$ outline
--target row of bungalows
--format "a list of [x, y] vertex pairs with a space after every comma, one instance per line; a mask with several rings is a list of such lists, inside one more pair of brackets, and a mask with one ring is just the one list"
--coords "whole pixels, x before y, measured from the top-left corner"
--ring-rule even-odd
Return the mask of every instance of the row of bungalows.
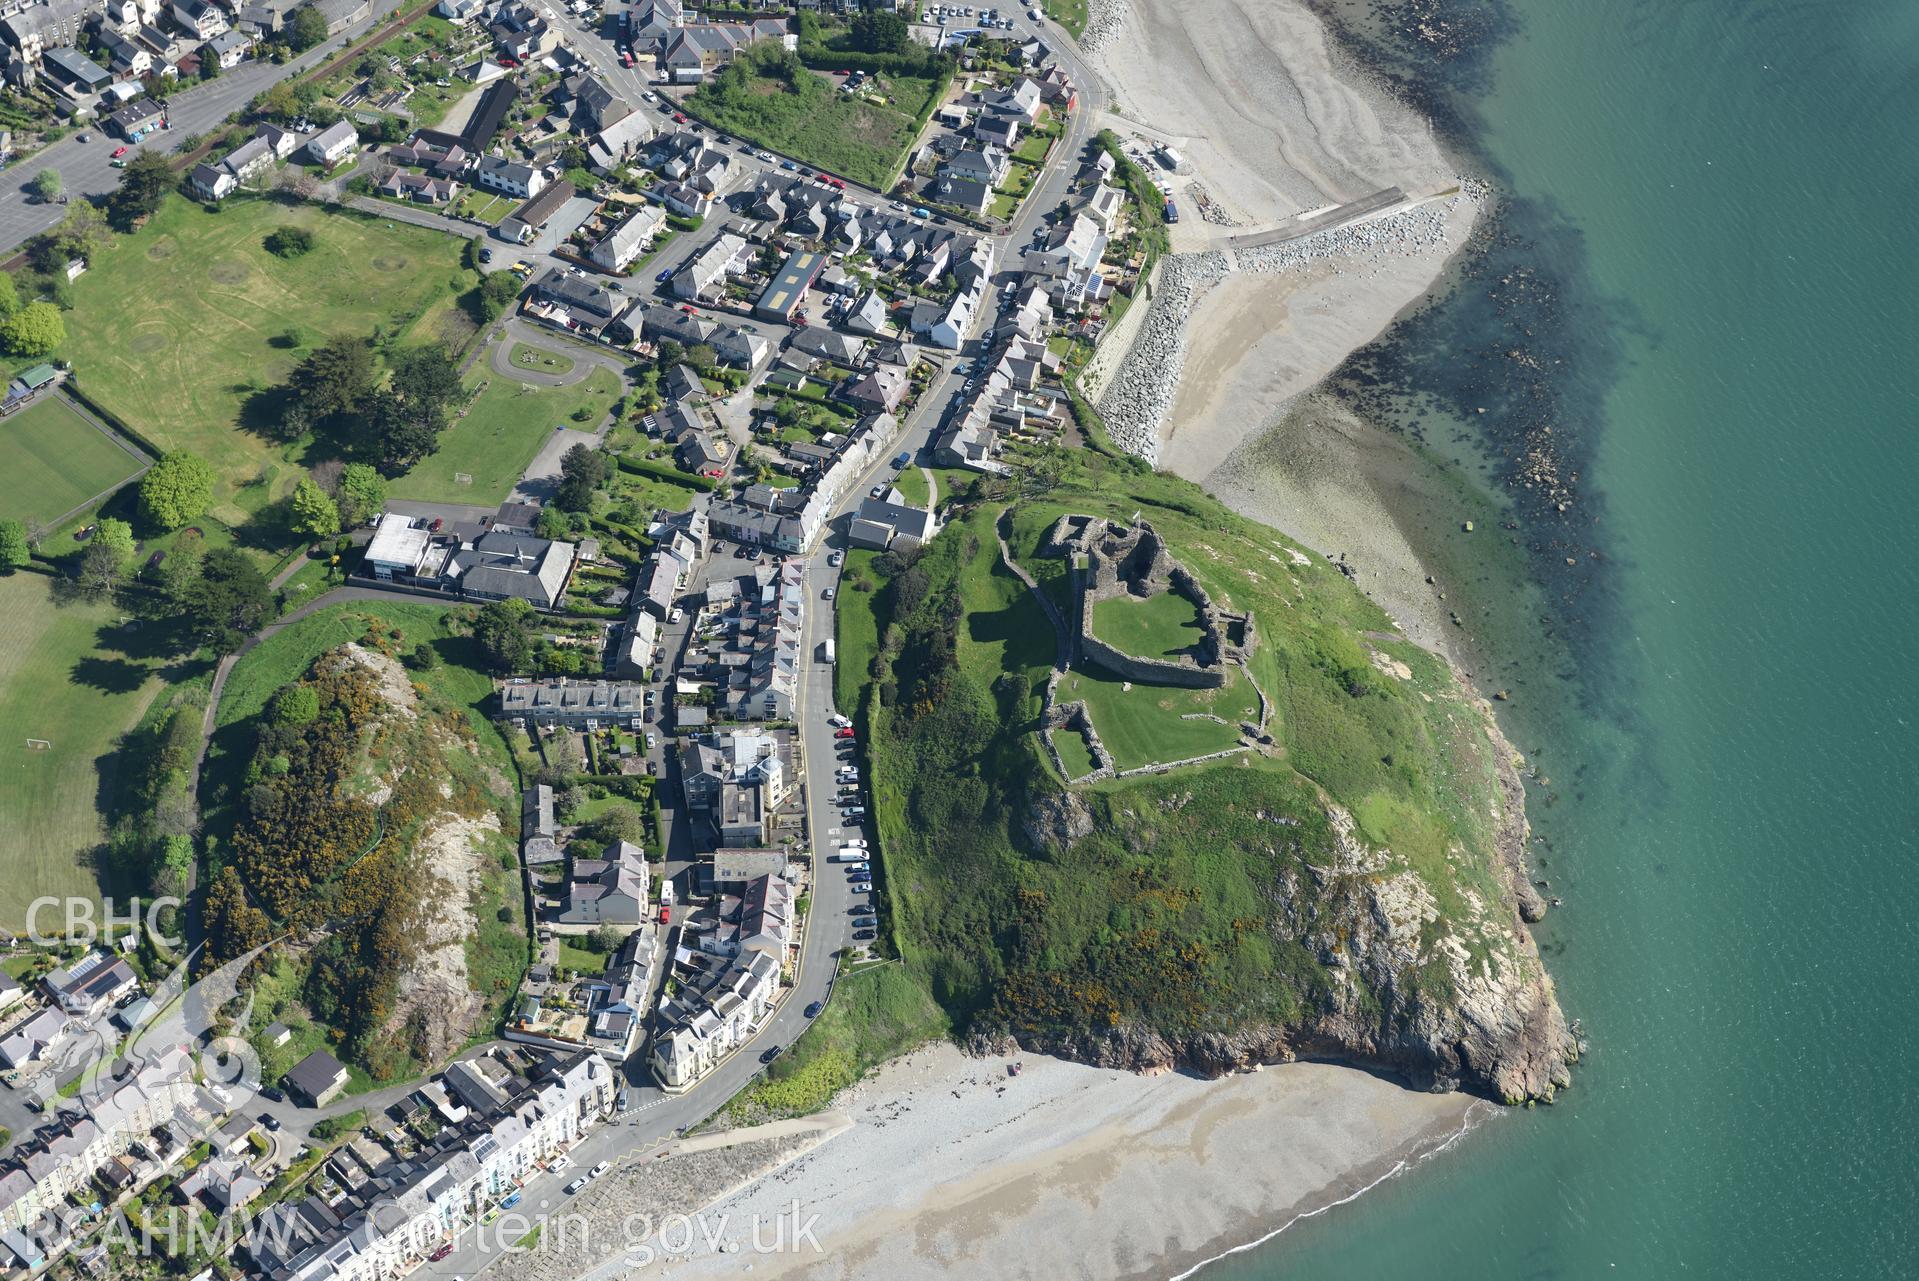
[[762, 335], [742, 325], [723, 323], [683, 312], [676, 308], [635, 299], [607, 329], [608, 340], [629, 346], [641, 343], [656, 344], [670, 340], [686, 347], [702, 344], [710, 346], [721, 363], [750, 371], [765, 362], [772, 347]]

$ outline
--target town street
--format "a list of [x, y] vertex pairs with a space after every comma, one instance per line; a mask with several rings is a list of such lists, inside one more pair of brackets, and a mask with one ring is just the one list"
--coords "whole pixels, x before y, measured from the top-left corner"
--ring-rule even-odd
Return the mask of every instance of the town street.
[[[65, 205], [39, 202], [26, 191], [36, 174], [48, 167], [59, 171], [70, 199], [108, 195], [119, 186], [120, 171], [112, 166], [112, 153], [123, 143], [97, 122], [10, 166], [0, 190], [0, 253], [10, 253], [32, 237], [57, 225], [67, 213]], [[375, 29], [400, 7], [400, 0], [372, 0], [372, 14], [367, 20], [280, 66], [264, 61], [248, 61], [212, 80], [183, 88], [167, 98], [172, 128], [150, 135], [140, 147], [170, 152], [179, 151], [184, 140], [214, 130], [275, 82], [311, 69]]]

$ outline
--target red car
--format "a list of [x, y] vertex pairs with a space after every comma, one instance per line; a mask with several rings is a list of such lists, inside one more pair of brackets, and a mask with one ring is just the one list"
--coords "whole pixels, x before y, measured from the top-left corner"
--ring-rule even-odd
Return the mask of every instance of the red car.
[[833, 736], [837, 739], [849, 739], [855, 736], [855, 731], [850, 727], [845, 727], [836, 730]]
[[439, 1261], [447, 1257], [452, 1252], [453, 1246], [451, 1242], [441, 1246], [428, 1256], [430, 1262], [435, 1262]]
[[688, 117], [683, 113], [679, 112], [675, 112], [673, 118], [676, 123], [683, 124], [688, 123]]
[[634, 66], [634, 57], [630, 51], [626, 51], [621, 53], [621, 63], [623, 67], [630, 68]]
[[696, 309], [690, 305], [682, 304], [680, 310], [684, 313], [690, 315], [698, 315]]
[[128, 146], [122, 145], [114, 150], [111, 154], [111, 158], [119, 158], [127, 154], [129, 150]]

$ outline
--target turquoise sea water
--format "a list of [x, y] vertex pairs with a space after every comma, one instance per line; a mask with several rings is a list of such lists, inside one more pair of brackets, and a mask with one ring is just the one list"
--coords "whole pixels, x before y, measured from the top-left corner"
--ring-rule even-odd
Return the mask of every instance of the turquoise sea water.
[[1219, 1280], [1354, 1277], [1851, 1277], [1919, 1275], [1919, 838], [1919, 251], [1919, 4], [1898, 0], [1809, 4], [1709, 0], [1579, 4], [1523, 2], [1474, 97], [1484, 151], [1516, 193], [1554, 211], [1580, 235], [1542, 243], [1579, 297], [1616, 300], [1572, 314], [1624, 359], [1568, 418], [1586, 424], [1583, 485], [1601, 498], [1590, 540], [1610, 561], [1607, 589], [1584, 621], [1587, 711], [1515, 712], [1520, 743], [1541, 745], [1561, 799], [1534, 812], [1565, 907], [1542, 932], [1567, 1012], [1581, 1018], [1593, 1049], [1559, 1106], [1498, 1118], [1419, 1171], [1205, 1273]]

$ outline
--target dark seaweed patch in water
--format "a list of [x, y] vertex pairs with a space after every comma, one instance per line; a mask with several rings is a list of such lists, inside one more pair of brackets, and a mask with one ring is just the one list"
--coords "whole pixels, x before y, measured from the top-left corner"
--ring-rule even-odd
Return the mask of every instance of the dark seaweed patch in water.
[[[1585, 480], [1603, 423], [1602, 407], [1621, 367], [1620, 336], [1638, 324], [1629, 304], [1603, 296], [1592, 286], [1583, 235], [1563, 211], [1546, 201], [1508, 198], [1481, 225], [1460, 259], [1454, 286], [1351, 356], [1329, 383], [1369, 420], [1420, 436], [1422, 423], [1434, 418], [1465, 424], [1514, 501], [1506, 532], [1528, 547], [1538, 577], [1559, 608], [1546, 625], [1559, 634], [1579, 663], [1587, 705], [1617, 683], [1601, 679], [1605, 652], [1601, 634], [1615, 587], [1599, 543], [1602, 503]], [[1478, 149], [1476, 99], [1490, 90], [1492, 55], [1521, 25], [1504, 0], [1311, 0], [1349, 54], [1437, 123], [1452, 143], [1500, 180], [1500, 167]]]
[[1346, 50], [1399, 95], [1437, 123], [1446, 132], [1464, 140], [1470, 132], [1471, 99], [1490, 91], [1492, 58], [1499, 45], [1520, 31], [1520, 21], [1506, 0], [1306, 0]]
[[1585, 278], [1583, 241], [1575, 228], [1536, 201], [1508, 201], [1484, 223], [1465, 255], [1459, 280], [1450, 292], [1396, 324], [1379, 340], [1355, 352], [1335, 375], [1331, 385], [1371, 420], [1420, 434], [1425, 419], [1466, 423], [1513, 500], [1508, 529], [1529, 548], [1540, 575], [1560, 603], [1560, 618], [1574, 644], [1600, 618], [1609, 580], [1597, 538], [1602, 503], [1584, 480], [1602, 422], [1603, 398], [1619, 372], [1618, 334], [1630, 318], [1626, 308], [1577, 287]]

